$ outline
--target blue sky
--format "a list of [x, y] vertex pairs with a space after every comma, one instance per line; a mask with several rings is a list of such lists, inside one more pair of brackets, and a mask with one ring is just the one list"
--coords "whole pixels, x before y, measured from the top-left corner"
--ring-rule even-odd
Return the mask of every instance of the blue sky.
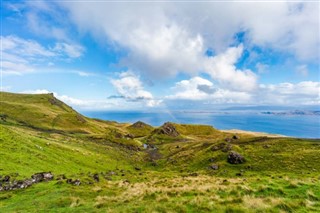
[[155, 3], [136, 1], [119, 2], [97, 1], [2, 1], [1, 6], [1, 90], [22, 93], [42, 93], [53, 92], [60, 99], [80, 110], [154, 110], [171, 108], [188, 109], [212, 109], [234, 105], [276, 105], [287, 106], [320, 105], [319, 36], [319, 2], [223, 2], [159, 2]]

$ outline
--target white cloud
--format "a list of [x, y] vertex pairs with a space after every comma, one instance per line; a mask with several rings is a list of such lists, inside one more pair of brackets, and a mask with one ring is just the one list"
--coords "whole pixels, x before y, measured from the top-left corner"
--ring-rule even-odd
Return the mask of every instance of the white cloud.
[[[68, 10], [72, 21], [76, 24], [81, 31], [87, 31], [101, 40], [105, 40], [112, 44], [119, 45], [129, 51], [127, 57], [121, 63], [133, 70], [141, 73], [154, 80], [173, 76], [181, 72], [194, 76], [201, 72], [208, 73], [223, 89], [244, 92], [256, 89], [257, 85], [257, 76], [249, 69], [237, 69], [236, 65], [244, 49], [243, 44], [233, 48], [236, 42], [234, 37], [236, 33], [246, 32], [245, 47], [260, 46], [295, 55], [299, 60], [318, 61], [320, 43], [318, 34], [313, 32], [319, 32], [319, 21], [318, 17], [319, 11], [317, 2], [275, 2], [247, 2], [227, 3], [214, 2], [199, 4], [192, 3], [160, 2], [151, 4], [147, 2], [137, 2], [133, 4], [102, 2], [97, 3], [89, 2], [59, 2], [58, 4]], [[215, 51], [215, 57], [208, 58], [204, 53], [209, 47]]]
[[260, 87], [260, 97], [257, 98], [260, 103], [268, 102], [276, 104], [276, 103], [281, 104], [320, 104], [320, 82], [305, 81], [295, 84], [289, 83], [285, 83], [265, 85], [261, 84]]
[[128, 100], [122, 98], [116, 99], [106, 99], [108, 100], [100, 99], [93, 100], [87, 99], [82, 99], [71, 97], [67, 95], [63, 95], [44, 89], [38, 89], [34, 90], [29, 90], [23, 91], [20, 93], [29, 94], [44, 94], [53, 93], [55, 97], [72, 107], [78, 110], [126, 110], [141, 109], [145, 109], [145, 106], [151, 107], [158, 106], [160, 102], [157, 100], [150, 99], [143, 103], [139, 102], [131, 101], [126, 101]]
[[9, 53], [16, 55], [14, 56], [34, 57], [51, 57], [56, 56], [55, 52], [50, 51], [50, 50], [42, 46], [37, 42], [33, 40], [29, 40], [23, 39], [19, 37], [11, 35], [7, 36], [1, 36], [2, 47], [2, 51], [8, 54]]
[[77, 74], [82, 77], [86, 77], [92, 76], [96, 75], [93, 73], [81, 71], [73, 71], [73, 73]]
[[26, 90], [21, 92], [21, 93], [30, 94], [47, 94], [51, 93], [51, 92], [45, 89], [37, 89], [35, 90]]
[[190, 79], [177, 82], [176, 84], [172, 89], [174, 94], [164, 97], [168, 100], [179, 100], [200, 101], [213, 103], [229, 103], [252, 104], [260, 105], [263, 104], [271, 105], [282, 104], [302, 105], [315, 104], [320, 104], [320, 82], [305, 81], [294, 84], [290, 83], [270, 84], [267, 85], [261, 84], [255, 90], [246, 92], [234, 91], [226, 89], [216, 88], [214, 84], [206, 79], [199, 77], [194, 77]]
[[[236, 2], [211, 2], [198, 4], [194, 3], [164, 2], [151, 3], [147, 2], [137, 2], [131, 3], [115, 2], [63, 2], [59, 1], [58, 4], [69, 10], [72, 21], [77, 24], [81, 31], [88, 31], [99, 38], [103, 38], [111, 42], [115, 42], [124, 47], [129, 49], [130, 53], [127, 63], [138, 68], [147, 73], [159, 76], [159, 71], [165, 74], [173, 74], [179, 71], [195, 72], [197, 68], [197, 60], [208, 48], [212, 48], [218, 53], [225, 51], [230, 45], [234, 44], [234, 35], [244, 30], [247, 34], [247, 45], [255, 45], [264, 46], [291, 53], [303, 60], [317, 60], [319, 56], [319, 2]], [[162, 65], [160, 70], [153, 68]]]
[[195, 77], [188, 80], [183, 80], [179, 82], [178, 81], [172, 89], [174, 93], [174, 95], [170, 95], [165, 98], [172, 99], [195, 100], [204, 100], [208, 98], [210, 94], [209, 94], [200, 88], [204, 88], [213, 89], [213, 83], [206, 79], [199, 77]]
[[2, 56], [2, 64], [1, 68], [3, 74], [22, 74], [35, 71], [39, 68], [40, 65], [45, 66], [50, 66], [54, 65], [52, 60], [61, 60], [77, 58], [82, 56], [84, 49], [82, 46], [75, 44], [60, 43], [56, 43], [55, 47], [51, 48], [50, 46], [46, 47], [42, 45], [36, 41], [29, 39], [25, 39], [12, 35], [7, 36], [1, 36], [0, 39], [2, 46], [1, 52]]
[[117, 91], [119, 95], [125, 99], [125, 100], [133, 102], [145, 102], [147, 106], [148, 106], [152, 107], [160, 104], [162, 100], [155, 100], [152, 94], [144, 89], [143, 85], [138, 76], [136, 76], [133, 72], [129, 71], [125, 72], [124, 72], [119, 75], [120, 79], [112, 79], [111, 82]]
[[174, 94], [166, 97], [166, 99], [175, 100], [180, 100], [203, 101], [209, 101], [212, 103], [245, 103], [251, 100], [251, 94], [244, 92], [231, 91], [226, 89], [216, 88], [213, 83], [206, 79], [199, 77], [194, 77], [188, 80], [183, 80], [176, 83], [175, 87], [172, 88]]
[[57, 52], [63, 55], [64, 54], [71, 58], [78, 58], [82, 56], [84, 52], [84, 47], [75, 44], [73, 45], [65, 43], [58, 42], [53, 49], [53, 51]]
[[256, 84], [257, 78], [255, 74], [250, 70], [246, 69], [247, 70], [240, 70], [236, 68], [235, 64], [241, 56], [243, 50], [243, 46], [239, 45], [238, 47], [231, 47], [225, 52], [214, 57], [211, 57], [206, 60], [205, 66], [205, 70], [210, 74], [212, 78], [218, 80], [224, 88], [227, 88], [236, 91], [250, 91], [256, 89]]

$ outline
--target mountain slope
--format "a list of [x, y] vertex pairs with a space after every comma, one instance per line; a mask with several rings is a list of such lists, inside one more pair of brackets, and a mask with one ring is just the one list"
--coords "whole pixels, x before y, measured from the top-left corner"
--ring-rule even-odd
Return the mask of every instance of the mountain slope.
[[[320, 212], [320, 185], [319, 180], [320, 162], [320, 140], [310, 140], [280, 137], [257, 136], [246, 133], [222, 132], [210, 126], [168, 123], [156, 128], [141, 122], [131, 125], [97, 120], [84, 117], [62, 102], [54, 98], [52, 94], [38, 95], [29, 95], [6, 93], [0, 93], [0, 188], [29, 178], [35, 173], [52, 171], [55, 180], [35, 184], [25, 189], [0, 192], [0, 212], [131, 212], [313, 212]], [[229, 160], [231, 153], [239, 159]], [[80, 186], [73, 184], [75, 180], [79, 180]], [[4, 181], [9, 175], [10, 181]]]

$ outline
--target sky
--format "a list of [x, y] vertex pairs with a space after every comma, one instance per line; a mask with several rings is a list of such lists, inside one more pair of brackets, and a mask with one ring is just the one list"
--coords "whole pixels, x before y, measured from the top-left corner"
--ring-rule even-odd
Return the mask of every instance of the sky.
[[172, 1], [75, 1], [5, 1], [1, 2], [1, 91], [24, 93], [54, 93], [55, 96], [78, 110], [132, 110], [191, 109], [206, 110], [236, 106], [320, 106], [320, 8], [318, 1]]

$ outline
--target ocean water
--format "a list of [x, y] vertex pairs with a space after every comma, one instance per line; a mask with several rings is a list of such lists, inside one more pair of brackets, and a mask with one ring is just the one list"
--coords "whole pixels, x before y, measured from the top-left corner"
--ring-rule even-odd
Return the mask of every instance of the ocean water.
[[188, 124], [207, 124], [221, 130], [236, 129], [259, 132], [263, 132], [275, 134], [280, 134], [288, 136], [303, 138], [320, 138], [320, 116], [314, 115], [266, 115], [255, 112], [179, 112], [112, 112], [90, 111], [92, 112], [81, 112], [85, 115], [92, 118], [98, 118], [104, 120], [111, 120], [119, 122], [133, 123], [139, 120], [154, 126], [159, 126], [168, 121], [177, 123]]

